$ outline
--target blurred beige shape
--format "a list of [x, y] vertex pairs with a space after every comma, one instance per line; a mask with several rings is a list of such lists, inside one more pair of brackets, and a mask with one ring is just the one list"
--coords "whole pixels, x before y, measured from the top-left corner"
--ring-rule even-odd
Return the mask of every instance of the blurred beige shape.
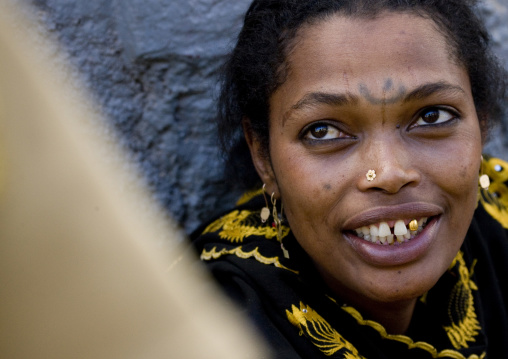
[[[163, 243], [175, 243], [178, 232], [153, 205], [137, 180], [125, 170], [125, 161], [111, 140], [97, 135], [103, 132], [93, 113], [79, 104], [86, 102], [84, 97], [74, 97], [74, 90], [59, 82], [60, 75], [51, 70], [56, 66], [37, 51], [46, 47], [45, 40], [23, 31], [29, 24], [21, 20], [6, 1], [0, 4], [0, 358], [265, 358], [267, 354], [247, 326], [217, 292], [208, 279], [186, 255], [178, 259], [179, 247], [175, 245], [164, 247]], [[163, 256], [168, 251], [176, 254]], [[178, 263], [168, 270], [172, 262]]]

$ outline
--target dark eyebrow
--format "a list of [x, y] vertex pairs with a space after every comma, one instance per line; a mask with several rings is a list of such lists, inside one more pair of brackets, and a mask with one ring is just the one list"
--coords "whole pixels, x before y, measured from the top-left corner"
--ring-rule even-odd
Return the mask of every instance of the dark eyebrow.
[[300, 110], [307, 107], [311, 107], [322, 104], [326, 105], [335, 106], [341, 106], [353, 104], [358, 102], [358, 97], [354, 95], [350, 94], [333, 93], [319, 92], [311, 92], [306, 94], [295, 104], [285, 113], [283, 121], [283, 126], [286, 121], [291, 113], [291, 112]]
[[[283, 126], [292, 112], [300, 110], [307, 107], [312, 107], [318, 105], [342, 106], [355, 104], [359, 102], [359, 97], [350, 93], [338, 93], [316, 92], [310, 92], [305, 95], [284, 114], [283, 121]], [[424, 84], [414, 89], [405, 96], [403, 95], [404, 89], [401, 94], [403, 97], [403, 103], [422, 99], [441, 92], [445, 92], [460, 93], [464, 94], [466, 92], [459, 86], [442, 81], [438, 82]]]
[[349, 94], [340, 94], [320, 92], [310, 92], [312, 93], [307, 93], [304, 97], [291, 107], [291, 110], [298, 110], [305, 107], [314, 105], [319, 104], [323, 104], [335, 106], [341, 106], [349, 104], [358, 101], [358, 99], [355, 95]]
[[418, 87], [410, 92], [405, 96], [403, 101], [404, 103], [425, 98], [437, 93], [441, 92], [445, 92], [460, 93], [465, 94], [465, 91], [459, 86], [451, 84], [444, 81], [440, 82], [424, 84]]

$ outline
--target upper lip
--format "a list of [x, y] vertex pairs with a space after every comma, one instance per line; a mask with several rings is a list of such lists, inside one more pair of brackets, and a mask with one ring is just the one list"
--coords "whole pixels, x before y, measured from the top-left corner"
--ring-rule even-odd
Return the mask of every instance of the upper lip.
[[412, 202], [391, 206], [383, 206], [372, 208], [354, 215], [345, 221], [343, 227], [344, 230], [353, 230], [365, 226], [385, 221], [404, 219], [408, 219], [437, 216], [443, 212], [442, 208], [434, 204], [423, 202]]

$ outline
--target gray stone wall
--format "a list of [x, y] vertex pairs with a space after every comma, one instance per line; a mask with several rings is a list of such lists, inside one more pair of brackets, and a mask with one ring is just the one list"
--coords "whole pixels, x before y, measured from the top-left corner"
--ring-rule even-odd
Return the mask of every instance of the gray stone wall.
[[[108, 119], [118, 130], [125, 146], [139, 164], [156, 198], [189, 233], [211, 215], [231, 206], [238, 194], [230, 191], [223, 182], [222, 171], [223, 164], [219, 156], [214, 128], [214, 104], [217, 93], [217, 74], [226, 54], [232, 45], [250, 0], [25, 0], [34, 7], [38, 21], [62, 44], [68, 58], [91, 92]], [[481, 7], [495, 42], [496, 49], [508, 67], [508, 3], [504, 0], [489, 0]], [[508, 160], [508, 119], [503, 128], [498, 130], [487, 150]]]

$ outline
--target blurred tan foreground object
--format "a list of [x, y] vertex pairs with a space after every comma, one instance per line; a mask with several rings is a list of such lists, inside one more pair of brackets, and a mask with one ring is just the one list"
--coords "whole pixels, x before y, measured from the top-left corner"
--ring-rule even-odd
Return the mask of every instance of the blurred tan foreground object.
[[168, 237], [177, 233], [148, 200], [141, 187], [122, 174], [120, 156], [114, 146], [98, 139], [89, 120], [94, 117], [90, 112], [76, 111], [75, 105], [82, 100], [71, 97], [71, 90], [58, 84], [49, 64], [33, 46], [32, 37], [18, 32], [29, 25], [13, 15], [13, 9], [3, 2], [0, 6], [0, 357], [12, 359], [26, 358], [263, 358], [267, 356], [244, 322], [240, 320], [190, 260], [184, 256], [170, 271], [169, 265], [175, 258], [162, 257], [161, 243], [170, 242]]

